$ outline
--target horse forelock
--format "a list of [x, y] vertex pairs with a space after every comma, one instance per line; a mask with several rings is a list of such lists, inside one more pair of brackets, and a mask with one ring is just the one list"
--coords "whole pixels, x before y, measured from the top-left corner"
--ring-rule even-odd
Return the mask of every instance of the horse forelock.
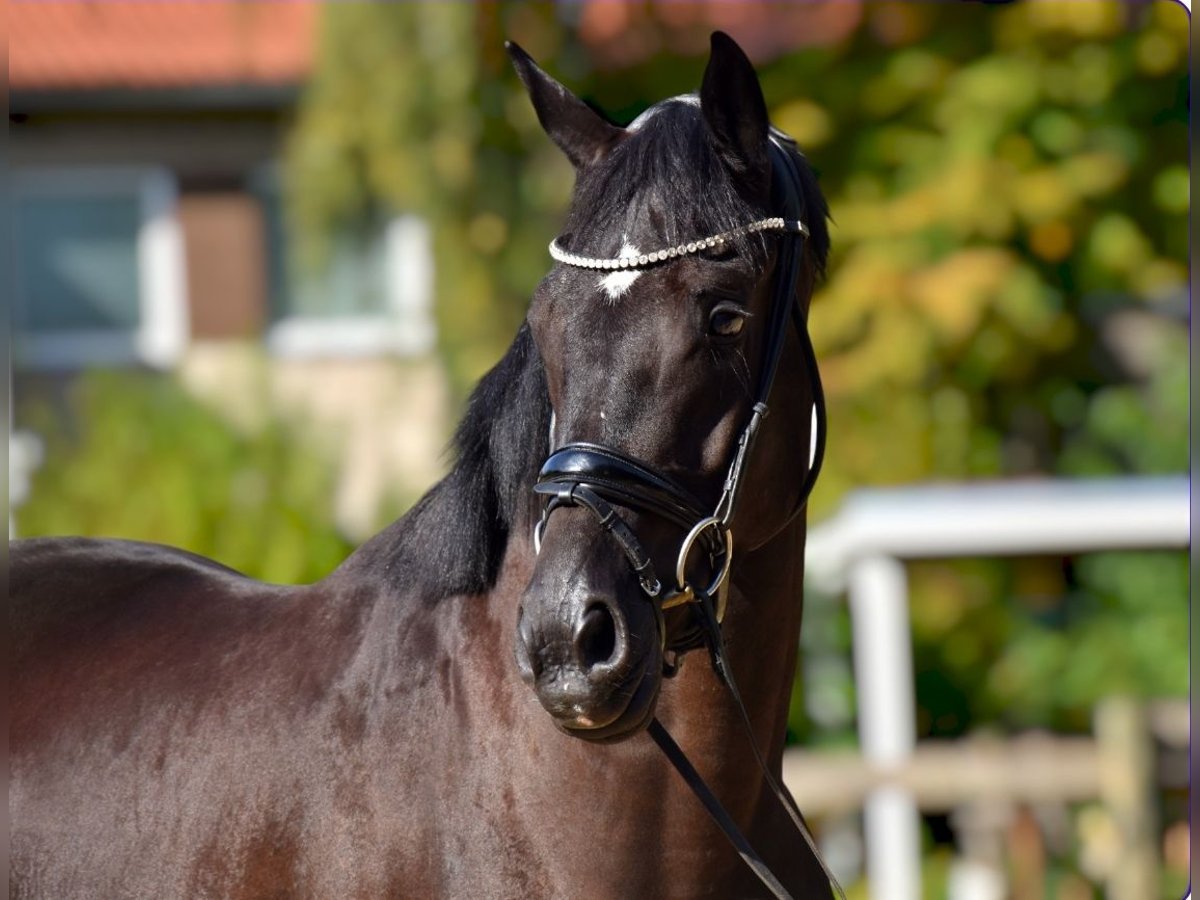
[[[773, 213], [767, 206], [747, 198], [745, 190], [718, 155], [696, 94], [684, 94], [659, 102], [636, 117], [625, 130], [627, 135], [600, 163], [580, 172], [564, 230], [567, 250], [587, 257], [614, 258], [629, 254], [629, 247], [646, 253], [725, 231]], [[796, 153], [810, 230], [809, 251], [817, 273], [823, 272], [829, 246], [827, 205], [805, 156]], [[764, 270], [768, 257], [770, 238], [757, 234], [737, 238], [731, 249], [748, 260], [755, 272]], [[610, 301], [623, 296], [637, 279], [637, 273], [621, 273], [617, 276], [585, 274]]]
[[[760, 217], [766, 212], [743, 197], [733, 177], [718, 156], [696, 99], [685, 96], [658, 103], [636, 118], [624, 138], [601, 162], [580, 172], [566, 226], [570, 252], [604, 258], [619, 257], [626, 245], [648, 252], [725, 231]], [[765, 263], [766, 249], [760, 236], [744, 239], [735, 250], [746, 253], [759, 268]]]
[[676, 96], [659, 102], [649, 107], [636, 117], [625, 129], [629, 132], [636, 132], [651, 118], [670, 104], [681, 103], [696, 107], [700, 107], [700, 99], [697, 93], [693, 92]]

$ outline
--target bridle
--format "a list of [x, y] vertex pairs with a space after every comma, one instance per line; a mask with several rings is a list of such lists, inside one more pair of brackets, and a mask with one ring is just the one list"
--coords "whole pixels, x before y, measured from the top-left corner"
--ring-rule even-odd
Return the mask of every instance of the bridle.
[[[543, 499], [542, 513], [533, 533], [537, 552], [551, 515], [557, 509], [571, 505], [589, 510], [625, 555], [657, 614], [661, 648], [667, 650], [663, 611], [708, 597], [716, 598], [715, 618], [719, 624], [725, 617], [734, 544], [731, 526], [755, 439], [768, 411], [768, 401], [785, 343], [789, 316], [801, 340], [813, 397], [814, 442], [804, 483], [792, 517], [803, 508], [819, 473], [824, 451], [825, 415], [820, 378], [803, 311], [796, 294], [802, 259], [802, 239], [808, 235], [802, 191], [791, 139], [772, 128], [768, 145], [773, 168], [772, 191], [776, 215], [712, 236], [634, 257], [607, 259], [585, 257], [566, 252], [554, 240], [550, 245], [551, 256], [564, 265], [602, 271], [638, 269], [667, 263], [681, 257], [730, 244], [737, 238], [755, 233], [780, 233], [780, 240], [767, 329], [767, 346], [750, 417], [740, 434], [717, 505], [709, 511], [697, 497], [654, 468], [617, 449], [592, 443], [571, 443], [556, 449], [544, 462], [533, 490]], [[673, 582], [664, 584], [639, 538], [613, 506], [623, 507], [654, 515], [680, 528], [686, 534], [677, 552]], [[685, 574], [695, 548], [703, 550], [713, 577], [706, 586], [691, 585]]]
[[[552, 257], [566, 266], [603, 271], [644, 269], [725, 245], [753, 233], [778, 233], [780, 237], [769, 313], [766, 350], [750, 417], [740, 434], [718, 502], [711, 512], [691, 493], [649, 465], [617, 449], [593, 443], [571, 443], [554, 450], [543, 464], [533, 490], [542, 498], [542, 514], [534, 530], [534, 550], [540, 553], [542, 537], [552, 512], [563, 507], [581, 507], [591, 512], [624, 554], [655, 611], [666, 677], [676, 673], [680, 653], [694, 645], [690, 636], [668, 648], [664, 610], [690, 603], [698, 612], [700, 639], [707, 646], [713, 667], [734, 698], [764, 778], [797, 827], [840, 896], [846, 897], [819, 853], [793, 799], [771, 773], [756, 742], [749, 718], [728, 665], [720, 626], [726, 610], [734, 543], [731, 527], [747, 466], [758, 432], [769, 411], [767, 404], [783, 351], [790, 317], [800, 338], [813, 399], [813, 433], [809, 464], [792, 519], [805, 505], [821, 468], [826, 434], [823, 392], [805, 314], [797, 295], [804, 239], [810, 233], [803, 220], [806, 212], [794, 141], [771, 127], [768, 146], [772, 169], [772, 204], [778, 214], [713, 236], [634, 257], [590, 258], [565, 251], [553, 240], [548, 248]], [[657, 718], [647, 727], [650, 734], [695, 793], [747, 865], [777, 898], [791, 896], [754, 850]], [[673, 583], [664, 585], [639, 538], [615, 507], [624, 507], [661, 518], [686, 531], [678, 551]], [[697, 586], [687, 580], [688, 562], [696, 546], [704, 552], [712, 577], [707, 585]], [[668, 664], [665, 654], [672, 649], [676, 659]]]

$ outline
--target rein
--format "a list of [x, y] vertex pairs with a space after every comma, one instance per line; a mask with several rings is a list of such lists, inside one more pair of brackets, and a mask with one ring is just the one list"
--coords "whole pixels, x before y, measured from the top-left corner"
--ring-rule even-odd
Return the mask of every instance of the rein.
[[[656, 612], [661, 650], [675, 652], [675, 662], [663, 664], [665, 677], [678, 672], [679, 654], [693, 646], [690, 639], [684, 646], [667, 647], [664, 610], [689, 603], [696, 609], [702, 643], [707, 647], [712, 666], [734, 700], [765, 782], [789, 816], [842, 900], [845, 894], [822, 858], [793, 798], [772, 774], [755, 738], [748, 714], [727, 661], [721, 626], [726, 611], [733, 546], [731, 527], [744, 474], [758, 432], [768, 413], [768, 401], [785, 344], [789, 317], [800, 337], [813, 398], [813, 447], [794, 517], [805, 505], [821, 468], [825, 443], [825, 406], [815, 354], [796, 292], [801, 266], [802, 239], [809, 233], [803, 222], [804, 203], [790, 138], [772, 127], [769, 137], [773, 200], [782, 215], [765, 219], [707, 238], [633, 258], [597, 259], [570, 254], [551, 242], [551, 257], [566, 265], [595, 270], [637, 269], [722, 245], [736, 236], [777, 231], [781, 236], [767, 335], [768, 342], [750, 419], [742, 430], [717, 504], [711, 512], [685, 489], [644, 463], [613, 448], [587, 443], [568, 444], [554, 451], [544, 463], [533, 490], [543, 498], [542, 515], [533, 532], [537, 552], [550, 516], [558, 508], [574, 506], [589, 510], [622, 551]], [[750, 869], [777, 899], [791, 897], [754, 849], [657, 718], [647, 727], [650, 734]], [[673, 584], [665, 587], [634, 530], [622, 518], [613, 504], [655, 515], [687, 530], [677, 556]], [[702, 588], [689, 583], [686, 576], [687, 563], [697, 545], [704, 553], [714, 577]]]

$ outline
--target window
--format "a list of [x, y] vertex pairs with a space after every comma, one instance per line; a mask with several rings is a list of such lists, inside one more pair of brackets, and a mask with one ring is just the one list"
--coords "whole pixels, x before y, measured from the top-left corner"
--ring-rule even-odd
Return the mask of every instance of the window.
[[72, 369], [84, 366], [144, 364], [165, 368], [178, 360], [187, 340], [187, 317], [182, 238], [175, 215], [176, 191], [172, 176], [162, 169], [116, 168], [18, 170], [13, 177], [14, 245], [14, 348], [16, 365], [28, 368]]
[[271, 325], [266, 338], [270, 351], [283, 356], [360, 356], [380, 354], [417, 355], [431, 351], [435, 341], [435, 328], [432, 312], [433, 261], [431, 236], [427, 223], [418, 216], [399, 215], [362, 234], [336, 236], [325, 260], [317, 269], [298, 260], [290, 240], [276, 173], [267, 171], [252, 180], [252, 189], [262, 201], [267, 233]]

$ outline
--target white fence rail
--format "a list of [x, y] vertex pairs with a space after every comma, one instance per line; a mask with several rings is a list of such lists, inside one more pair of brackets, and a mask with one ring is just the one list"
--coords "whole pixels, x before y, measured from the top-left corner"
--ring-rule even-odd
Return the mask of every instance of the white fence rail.
[[[1186, 475], [1078, 481], [1041, 480], [863, 490], [850, 495], [837, 515], [809, 531], [805, 569], [809, 588], [828, 594], [847, 593], [851, 618], [861, 760], [853, 764], [831, 760], [820, 763], [847, 766], [840, 774], [861, 787], [857, 801], [863, 806], [867, 873], [871, 897], [889, 900], [917, 900], [920, 896], [918, 801], [929, 793], [940, 769], [945, 787], [953, 781], [964, 791], [973, 781], [971, 756], [951, 762], [956, 750], [916, 746], [915, 703], [905, 559], [1075, 554], [1109, 550], [1186, 548], [1189, 544], [1189, 484]], [[1103, 769], [1086, 748], [1059, 743], [1054, 752], [1063, 755], [1060, 786], [1095, 796]], [[793, 754], [784, 773], [808, 809], [822, 789], [805, 781], [801, 759]], [[989, 776], [1021, 766], [1011, 755], [999, 765], [985, 764]], [[828, 784], [839, 780], [830, 772], [820, 778]], [[1112, 896], [1132, 896], [1118, 887]], [[1032, 766], [1028, 772], [1013, 777], [1032, 779]]]

